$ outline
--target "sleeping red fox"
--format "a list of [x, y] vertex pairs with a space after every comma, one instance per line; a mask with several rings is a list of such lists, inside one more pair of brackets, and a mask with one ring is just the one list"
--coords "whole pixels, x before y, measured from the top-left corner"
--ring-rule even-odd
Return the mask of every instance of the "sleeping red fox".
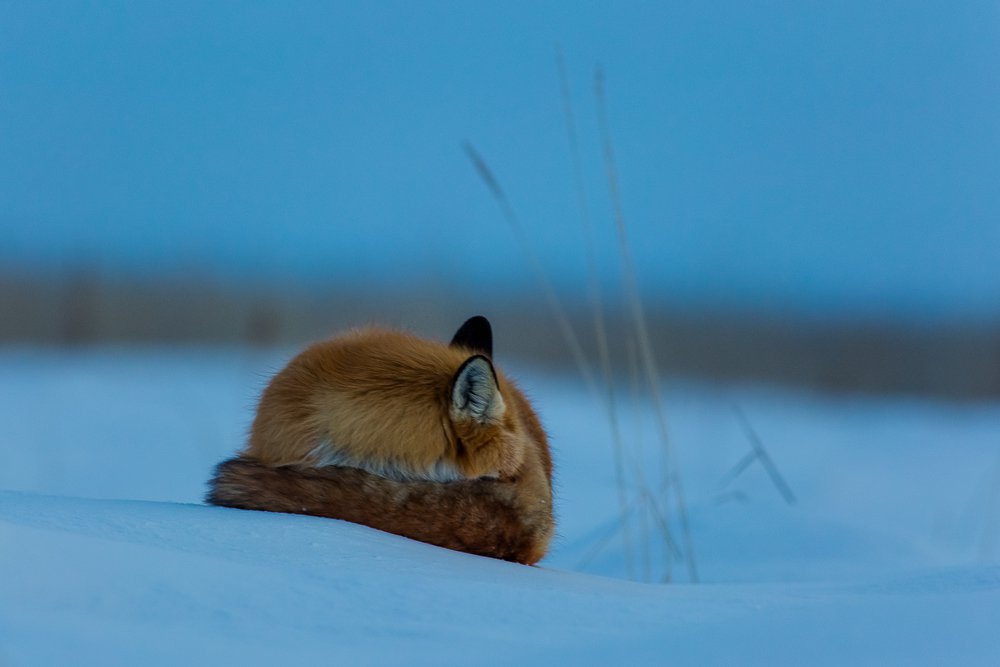
[[381, 328], [355, 331], [308, 347], [273, 378], [261, 397], [248, 445], [241, 455], [218, 466], [207, 501], [214, 505], [315, 515], [348, 520], [448, 548], [530, 564], [543, 558], [553, 531], [550, 451], [539, 419], [520, 390], [492, 365], [492, 328], [483, 316], [466, 321], [448, 345]]

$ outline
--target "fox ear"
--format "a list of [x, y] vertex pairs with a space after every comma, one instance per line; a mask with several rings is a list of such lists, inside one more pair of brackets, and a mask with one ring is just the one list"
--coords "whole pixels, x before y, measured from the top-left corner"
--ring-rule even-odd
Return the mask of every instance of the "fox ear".
[[501, 395], [493, 365], [487, 357], [480, 355], [475, 355], [464, 362], [455, 375], [452, 384], [452, 417], [456, 419], [472, 419], [481, 423], [498, 422], [505, 412], [505, 404]]
[[450, 342], [451, 347], [462, 347], [489, 357], [493, 356], [492, 328], [487, 318], [478, 315], [468, 319], [457, 331]]

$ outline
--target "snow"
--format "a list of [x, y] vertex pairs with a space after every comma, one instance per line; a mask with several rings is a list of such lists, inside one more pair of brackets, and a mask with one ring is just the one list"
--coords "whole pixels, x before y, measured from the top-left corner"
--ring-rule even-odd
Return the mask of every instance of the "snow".
[[[556, 452], [559, 534], [551, 555], [536, 569], [452, 552], [343, 522], [202, 506], [199, 501], [212, 464], [239, 447], [259, 386], [285, 355], [237, 350], [98, 350], [70, 352], [0, 350], [0, 647], [0, 665], [337, 664], [809, 664], [995, 664], [1000, 653], [1000, 560], [995, 537], [1000, 524], [1000, 405], [949, 405], [917, 400], [810, 395], [770, 388], [667, 384], [670, 426], [684, 480], [701, 583], [692, 584], [684, 567], [675, 563], [671, 585], [625, 581], [630, 559], [638, 578], [664, 576], [663, 559], [652, 543], [649, 560], [622, 547], [607, 425], [596, 405], [573, 378], [540, 377], [514, 369], [544, 416]], [[731, 406], [742, 408], [797, 498], [788, 506], [759, 465], [752, 465], [724, 490], [718, 481], [749, 450]], [[646, 404], [635, 400], [621, 415], [630, 458], [655, 463], [652, 419]], [[639, 543], [641, 522], [633, 518], [633, 547]]]

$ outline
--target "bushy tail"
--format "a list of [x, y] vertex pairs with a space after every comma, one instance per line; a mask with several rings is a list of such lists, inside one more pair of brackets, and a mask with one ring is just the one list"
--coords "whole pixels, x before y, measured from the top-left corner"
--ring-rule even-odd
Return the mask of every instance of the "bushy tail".
[[532, 565], [544, 556], [553, 531], [551, 496], [549, 490], [529, 487], [529, 480], [500, 481], [484, 479], [450, 482], [396, 482], [353, 468], [327, 467], [323, 468], [269, 467], [247, 457], [238, 457], [219, 464], [211, 481], [207, 503], [236, 508], [313, 515], [350, 521], [450, 549]]

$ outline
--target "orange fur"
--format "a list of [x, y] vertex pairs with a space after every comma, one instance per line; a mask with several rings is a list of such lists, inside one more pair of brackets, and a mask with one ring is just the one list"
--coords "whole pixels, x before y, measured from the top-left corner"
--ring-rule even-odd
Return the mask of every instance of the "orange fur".
[[422, 339], [407, 333], [374, 328], [356, 331], [310, 346], [274, 377], [262, 395], [246, 449], [240, 457], [219, 465], [208, 502], [242, 508], [304, 513], [345, 519], [443, 546], [532, 564], [544, 555], [553, 530], [551, 485], [552, 465], [546, 437], [537, 416], [520, 390], [481, 354], [458, 338], [450, 345]]
[[361, 462], [399, 471], [405, 478], [434, 479], [435, 465], [450, 464], [466, 479], [484, 476], [508, 477], [519, 469], [527, 447], [536, 446], [537, 434], [529, 431], [518, 412], [527, 404], [517, 387], [497, 372], [500, 396], [513, 398], [513, 409], [506, 410], [500, 419], [485, 424], [454, 413], [450, 395], [455, 374], [470, 355], [468, 350], [418, 338], [408, 333], [366, 328], [310, 346], [274, 377], [261, 398], [245, 454], [268, 465], [322, 466], [325, 458], [340, 454]]

